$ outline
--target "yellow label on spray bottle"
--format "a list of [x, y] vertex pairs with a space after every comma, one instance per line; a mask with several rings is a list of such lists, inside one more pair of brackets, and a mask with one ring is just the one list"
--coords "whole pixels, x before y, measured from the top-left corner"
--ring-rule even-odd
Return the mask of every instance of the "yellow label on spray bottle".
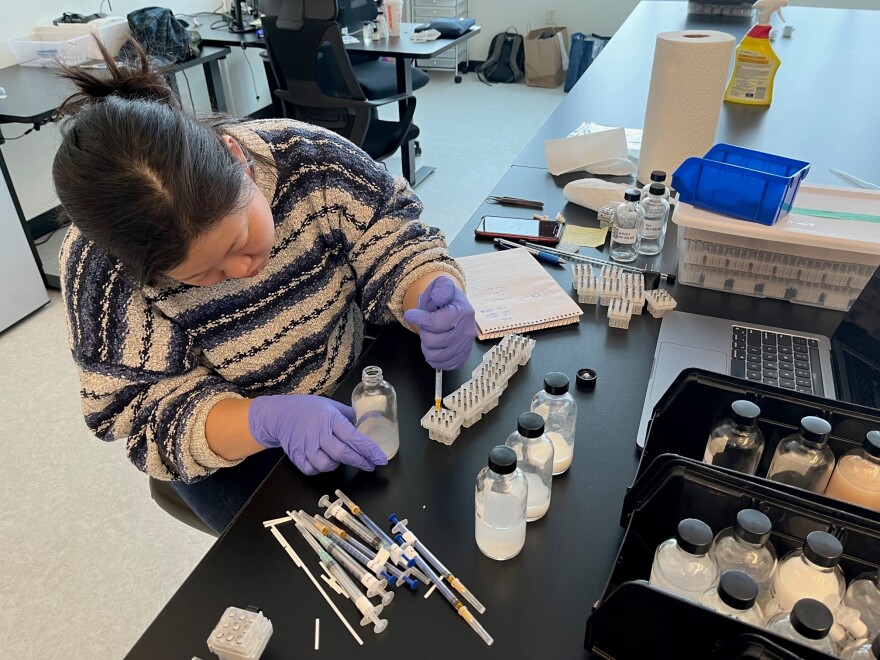
[[780, 61], [771, 46], [769, 40], [770, 26], [758, 24], [753, 27], [736, 49], [734, 68], [724, 96], [725, 101], [743, 104], [769, 106], [772, 100], [773, 83]]

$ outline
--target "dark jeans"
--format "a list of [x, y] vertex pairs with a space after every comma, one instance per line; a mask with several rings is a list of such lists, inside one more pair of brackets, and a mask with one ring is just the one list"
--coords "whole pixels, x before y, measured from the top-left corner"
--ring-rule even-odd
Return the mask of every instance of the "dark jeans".
[[214, 474], [197, 482], [189, 484], [179, 481], [171, 481], [171, 486], [186, 503], [204, 522], [218, 533], [222, 533], [277, 463], [285, 456], [281, 449], [268, 449], [251, 456], [234, 467], [218, 469]]

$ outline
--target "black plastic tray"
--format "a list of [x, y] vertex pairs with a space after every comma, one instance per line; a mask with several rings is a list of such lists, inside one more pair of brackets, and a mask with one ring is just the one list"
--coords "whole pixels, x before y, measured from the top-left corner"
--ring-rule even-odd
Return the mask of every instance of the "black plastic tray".
[[746, 643], [742, 635], [749, 635], [760, 644], [766, 639], [769, 648], [778, 647], [805, 659], [828, 657], [763, 630], [718, 614], [689, 601], [646, 584], [657, 545], [674, 534], [678, 521], [688, 517], [701, 518], [716, 533], [733, 524], [737, 512], [745, 507], [763, 511], [773, 523], [772, 542], [779, 556], [802, 545], [807, 534], [818, 529], [834, 534], [844, 545], [844, 557], [841, 564], [848, 581], [861, 573], [876, 570], [880, 564], [880, 522], [834, 508], [834, 501], [826, 499], [827, 505], [775, 488], [778, 484], [715, 468], [694, 460], [677, 456], [665, 456], [634, 485], [627, 497], [627, 504], [631, 509], [625, 535], [612, 572], [599, 603], [587, 622], [585, 648], [599, 655], [617, 658], [642, 657], [696, 658], [707, 657], [730, 657], [730, 649]]
[[[716, 423], [730, 414], [730, 406], [736, 399], [749, 399], [762, 409], [758, 424], [765, 436], [766, 444], [755, 478], [780, 490], [880, 521], [880, 514], [858, 506], [765, 479], [774, 452], [781, 438], [796, 432], [802, 417], [816, 415], [829, 421], [833, 429], [828, 444], [838, 459], [848, 451], [860, 446], [867, 432], [880, 428], [880, 411], [844, 402], [807, 395], [699, 369], [688, 369], [683, 371], [657, 403], [648, 426], [647, 436], [634, 483], [638, 482], [658, 457], [664, 454], [673, 454], [702, 461], [710, 431]], [[740, 474], [733, 471], [712, 466], [718, 470], [731, 474]], [[624, 524], [629, 511], [624, 506]]]

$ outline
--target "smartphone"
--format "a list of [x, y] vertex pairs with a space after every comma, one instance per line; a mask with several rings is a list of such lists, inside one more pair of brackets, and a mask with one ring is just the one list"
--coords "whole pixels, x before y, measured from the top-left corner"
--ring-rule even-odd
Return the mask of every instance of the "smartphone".
[[513, 240], [525, 239], [532, 242], [555, 245], [560, 241], [563, 225], [555, 221], [547, 221], [523, 218], [514, 218], [494, 216], [483, 216], [475, 230], [476, 238], [486, 238], [490, 239], [498, 237]]

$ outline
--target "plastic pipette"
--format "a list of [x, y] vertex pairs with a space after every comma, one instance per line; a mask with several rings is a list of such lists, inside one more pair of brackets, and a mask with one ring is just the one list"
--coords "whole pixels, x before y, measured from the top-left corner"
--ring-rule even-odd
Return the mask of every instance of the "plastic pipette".
[[427, 559], [446, 581], [457, 591], [480, 613], [485, 613], [485, 608], [461, 582], [437, 558], [407, 527], [408, 521], [404, 519], [399, 519], [395, 513], [388, 518], [394, 525], [391, 533], [400, 534], [405, 541], [412, 543], [416, 550]]
[[[395, 563], [405, 569], [408, 568], [412, 570], [412, 574], [424, 583], [429, 584], [429, 579], [422, 572], [415, 568], [414, 551], [406, 544], [400, 546], [396, 543], [379, 527], [355, 505], [359, 513], [352, 512], [357, 517], [352, 520], [351, 515], [344, 511], [339, 500], [332, 502], [328, 496], [324, 494], [319, 501], [319, 506], [326, 507], [328, 515], [332, 515], [348, 526], [378, 551], [386, 551]], [[352, 501], [344, 496], [340, 498], [351, 510]], [[336, 491], [338, 496], [340, 491]]]
[[[484, 641], [488, 645], [492, 645], [494, 640], [470, 612], [467, 608], [453, 593], [420, 555], [416, 554], [415, 558], [418, 566], [429, 578], [438, 591], [443, 595], [456, 611]], [[402, 536], [399, 541], [403, 541]]]
[[338, 586], [345, 592], [347, 596], [363, 615], [360, 625], [365, 626], [372, 622], [374, 626], [374, 632], [381, 633], [387, 626], [388, 621], [377, 616], [382, 611], [383, 605], [374, 606], [348, 576], [339, 564], [324, 550], [303, 525], [297, 522], [296, 526], [300, 533], [318, 555], [320, 562], [330, 576], [334, 578]]
[[400, 586], [405, 583], [413, 591], [417, 590], [420, 581], [411, 576], [411, 568], [403, 572], [395, 566], [385, 563], [375, 556], [372, 550], [368, 548], [342, 530], [332, 525], [321, 516], [315, 515], [311, 522], [320, 534], [328, 536], [338, 543], [347, 552], [362, 562], [379, 576], [385, 577], [390, 582], [394, 582], [395, 586]]
[[442, 394], [442, 381], [443, 373], [441, 369], [436, 369], [435, 376], [435, 407], [438, 412], [441, 408]]
[[309, 518], [296, 512], [293, 519], [299, 523], [321, 544], [322, 548], [332, 556], [353, 576], [367, 589], [366, 593], [367, 597], [379, 596], [383, 605], [388, 605], [394, 598], [393, 592], [386, 592], [387, 582], [384, 578], [378, 578], [329, 538], [320, 534], [309, 522]]

